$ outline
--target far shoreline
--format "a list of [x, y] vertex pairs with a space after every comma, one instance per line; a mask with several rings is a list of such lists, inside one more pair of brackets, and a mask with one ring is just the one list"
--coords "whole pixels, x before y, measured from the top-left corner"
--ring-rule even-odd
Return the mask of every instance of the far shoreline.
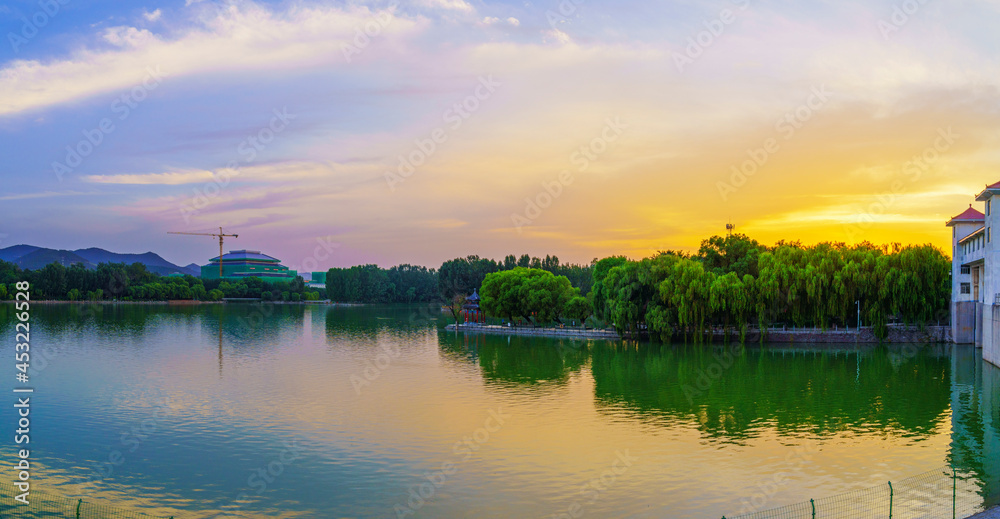
[[[243, 299], [232, 301], [167, 300], [147, 301], [107, 300], [94, 301], [88, 300], [69, 301], [65, 300], [30, 300], [30, 304], [75, 304], [79, 305], [86, 304], [123, 305], [157, 305], [180, 306], [192, 306], [237, 303], [265, 303], [283, 305], [309, 305], [332, 306], [368, 306], [362, 303], [345, 303], [322, 301], [268, 301], [257, 299]], [[0, 304], [14, 304], [15, 300], [2, 300]]]

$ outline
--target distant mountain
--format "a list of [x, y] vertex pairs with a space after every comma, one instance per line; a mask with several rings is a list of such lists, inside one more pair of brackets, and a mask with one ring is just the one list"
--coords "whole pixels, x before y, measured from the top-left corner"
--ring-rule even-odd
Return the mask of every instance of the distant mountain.
[[4, 249], [0, 249], [0, 260], [4, 261], [13, 262], [18, 258], [24, 255], [39, 249], [39, 247], [28, 245], [16, 245]]
[[36, 249], [15, 259], [13, 262], [23, 269], [37, 270], [42, 268], [51, 263], [59, 263], [64, 266], [69, 266], [78, 263], [83, 263], [86, 268], [95, 268], [96, 265], [90, 262], [73, 252], [65, 250], [57, 250], [42, 248], [36, 248]]
[[98, 248], [90, 248], [73, 251], [78, 255], [93, 264], [106, 263], [123, 263], [130, 264], [138, 262], [143, 264], [152, 272], [166, 275], [177, 272], [183, 273], [189, 273], [193, 275], [200, 275], [200, 267], [196, 266], [197, 270], [193, 272], [187, 267], [180, 267], [171, 263], [154, 253], [148, 252], [141, 254], [130, 254], [114, 253]]
[[69, 266], [76, 263], [81, 263], [87, 268], [95, 268], [98, 263], [123, 263], [130, 264], [138, 262], [146, 266], [149, 271], [163, 275], [178, 273], [199, 276], [201, 271], [199, 266], [193, 263], [187, 266], [181, 267], [169, 262], [153, 252], [148, 252], [141, 254], [114, 253], [100, 248], [90, 248], [73, 251], [42, 248], [29, 245], [16, 245], [11, 247], [0, 249], [0, 260], [11, 262], [24, 269], [36, 270], [42, 268], [50, 263], [59, 263], [65, 266]]

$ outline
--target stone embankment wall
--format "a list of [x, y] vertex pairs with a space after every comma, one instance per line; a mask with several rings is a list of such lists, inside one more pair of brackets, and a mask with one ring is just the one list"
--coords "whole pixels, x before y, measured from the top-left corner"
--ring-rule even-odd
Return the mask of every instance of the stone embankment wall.
[[[608, 340], [617, 340], [621, 338], [615, 331], [590, 329], [584, 330], [577, 328], [546, 328], [512, 327], [472, 324], [462, 324], [457, 326], [457, 331], [505, 335], [516, 335], [573, 338]], [[446, 326], [446, 330], [456, 330], [456, 324], [450, 324]]]
[[[879, 343], [871, 328], [863, 327], [859, 333], [857, 329], [847, 330], [798, 329], [770, 330], [766, 338], [767, 342], [826, 343]], [[922, 329], [918, 327], [890, 326], [889, 330], [888, 343], [923, 343], [952, 342], [952, 331], [950, 326], [927, 326]], [[748, 342], [761, 340], [759, 332], [749, 332], [747, 338]]]
[[[448, 324], [446, 330], [503, 335], [514, 335], [614, 340], [622, 339], [618, 334], [610, 330], [602, 330], [571, 328], [542, 328], [490, 326], [475, 324]], [[879, 343], [870, 328], [862, 328], [860, 334], [856, 329], [848, 330], [803, 329], [773, 329], [768, 331], [766, 342], [788, 343]], [[890, 326], [888, 342], [895, 343], [926, 343], [951, 342], [951, 326], [927, 326], [922, 329], [918, 327]], [[749, 331], [746, 338], [747, 343], [760, 341], [760, 331]], [[714, 335], [714, 340], [721, 342], [725, 335], [719, 332]]]

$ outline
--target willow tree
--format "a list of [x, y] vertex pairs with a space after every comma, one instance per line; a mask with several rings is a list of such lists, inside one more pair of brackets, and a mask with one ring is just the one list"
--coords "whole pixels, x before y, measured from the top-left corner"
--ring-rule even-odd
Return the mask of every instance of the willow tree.
[[753, 304], [752, 298], [753, 290], [752, 284], [754, 278], [748, 274], [744, 276], [745, 282], [734, 272], [730, 272], [724, 275], [716, 277], [709, 288], [709, 301], [711, 312], [721, 318], [726, 339], [728, 340], [731, 325], [740, 328], [740, 342], [745, 342], [748, 317], [749, 312]]
[[629, 261], [625, 256], [614, 256], [599, 260], [594, 265], [592, 272], [593, 283], [591, 292], [594, 309], [594, 313], [596, 317], [602, 320], [609, 320], [609, 315], [608, 300], [611, 295], [603, 282], [608, 275], [611, 269], [622, 265]]
[[710, 288], [715, 279], [715, 275], [705, 270], [699, 261], [685, 259], [676, 263], [670, 276], [660, 283], [659, 290], [663, 301], [676, 308], [679, 325], [685, 329], [685, 337], [689, 331], [694, 334], [696, 341], [701, 341], [705, 328], [705, 322], [711, 310], [710, 298], [711, 294]]

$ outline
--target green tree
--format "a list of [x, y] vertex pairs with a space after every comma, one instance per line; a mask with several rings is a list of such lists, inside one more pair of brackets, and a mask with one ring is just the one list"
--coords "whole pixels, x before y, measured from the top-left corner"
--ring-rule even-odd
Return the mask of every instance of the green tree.
[[705, 269], [718, 276], [733, 272], [741, 279], [746, 275], [758, 276], [758, 261], [760, 253], [765, 252], [767, 249], [756, 241], [742, 234], [736, 234], [727, 237], [714, 236], [702, 241], [697, 257], [703, 262]]
[[535, 324], [552, 322], [563, 313], [567, 302], [579, 295], [578, 289], [574, 289], [566, 277], [554, 275], [550, 272], [539, 269], [526, 269], [522, 267], [517, 267], [511, 270], [496, 272], [486, 276], [482, 285], [480, 306], [489, 315], [509, 318], [512, 322], [516, 316]]
[[575, 296], [566, 303], [564, 311], [564, 316], [567, 318], [579, 321], [581, 325], [585, 325], [585, 322], [593, 312], [593, 307], [591, 302], [587, 298], [580, 296]]
[[715, 274], [706, 271], [700, 262], [692, 260], [685, 259], [677, 262], [669, 276], [659, 284], [659, 289], [662, 300], [676, 309], [679, 325], [685, 329], [685, 336], [689, 333], [694, 334], [695, 340], [700, 341], [705, 330], [705, 324], [711, 310], [711, 286], [715, 280]]
[[495, 261], [474, 256], [468, 256], [464, 258], [458, 258], [444, 262], [438, 271], [439, 292], [446, 300], [450, 300], [457, 295], [467, 296], [481, 287], [486, 275], [500, 270], [499, 266]]
[[622, 265], [629, 260], [623, 256], [612, 256], [614, 257], [605, 258], [596, 262], [592, 270], [593, 288], [593, 305], [595, 315], [600, 319], [605, 320], [609, 320], [608, 309], [608, 290], [602, 283], [612, 268]]

